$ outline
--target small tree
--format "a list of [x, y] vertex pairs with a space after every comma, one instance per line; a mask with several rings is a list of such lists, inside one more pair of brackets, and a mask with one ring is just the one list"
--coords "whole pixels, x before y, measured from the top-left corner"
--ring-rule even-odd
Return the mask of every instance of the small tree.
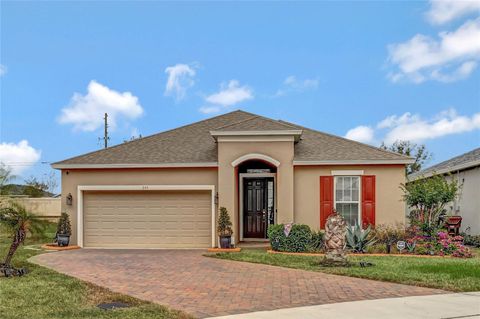
[[32, 176], [30, 177], [24, 181], [26, 185], [26, 186], [23, 193], [31, 197], [43, 197], [45, 192], [48, 190], [48, 186], [45, 182], [38, 180], [36, 177]]
[[69, 216], [66, 212], [62, 212], [59, 220], [57, 226], [57, 234], [61, 235], [70, 236], [71, 234], [71, 225]]
[[41, 197], [45, 196], [45, 193], [48, 192], [52, 193], [58, 185], [54, 171], [49, 174], [45, 175], [40, 181], [37, 177], [31, 176], [24, 181], [27, 186], [24, 191], [24, 195], [28, 195], [32, 197]]
[[429, 236], [435, 235], [440, 225], [442, 215], [446, 212], [445, 206], [456, 199], [459, 194], [459, 187], [458, 183], [454, 178], [449, 181], [438, 174], [428, 178], [421, 178], [413, 181], [406, 184], [402, 184], [401, 187], [404, 193], [403, 197], [408, 206], [412, 209], [410, 216], [411, 223], [419, 226]]
[[415, 160], [415, 162], [406, 166], [406, 175], [408, 175], [420, 171], [424, 164], [430, 160], [433, 154], [429, 152], [424, 144], [420, 145], [407, 141], [398, 140], [392, 144], [388, 146], [382, 142], [380, 148], [387, 150], [407, 156], [413, 157]]
[[233, 233], [232, 226], [231, 228], [232, 224], [230, 217], [226, 208], [224, 207], [220, 207], [220, 211], [218, 219], [218, 225], [217, 230], [220, 236], [231, 236]]
[[25, 240], [28, 233], [43, 233], [45, 228], [45, 222], [41, 221], [37, 216], [27, 211], [25, 207], [15, 202], [2, 203], [4, 204], [0, 208], [0, 223], [11, 233], [12, 241], [8, 252], [4, 261], [0, 266], [0, 271], [4, 272], [4, 275], [16, 273], [15, 269], [11, 267], [11, 261], [19, 246], [24, 243]]
[[16, 176], [12, 174], [12, 172], [11, 168], [7, 166], [3, 163], [0, 163], [0, 195], [3, 195], [4, 190], [4, 186], [9, 182], [16, 177]]

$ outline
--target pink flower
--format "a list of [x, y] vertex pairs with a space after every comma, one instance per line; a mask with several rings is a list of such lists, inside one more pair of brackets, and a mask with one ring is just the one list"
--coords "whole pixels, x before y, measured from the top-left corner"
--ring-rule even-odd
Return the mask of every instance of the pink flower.
[[438, 237], [441, 239], [448, 239], [448, 233], [444, 232], [438, 232]]

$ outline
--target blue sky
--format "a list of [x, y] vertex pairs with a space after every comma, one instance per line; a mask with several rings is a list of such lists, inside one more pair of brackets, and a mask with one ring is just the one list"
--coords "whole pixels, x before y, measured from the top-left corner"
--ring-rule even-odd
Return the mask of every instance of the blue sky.
[[12, 166], [20, 177], [41, 176], [51, 171], [49, 163], [101, 148], [98, 138], [102, 135], [101, 114], [107, 110], [113, 119], [110, 144], [118, 144], [134, 135], [148, 135], [237, 109], [298, 123], [312, 128], [376, 145], [401, 138], [425, 144], [434, 154], [433, 164], [478, 147], [480, 143], [480, 72], [477, 67], [480, 59], [480, 2], [303, 2], [289, 3], [255, 2], [193, 2], [13, 2], [1, 1], [0, 95], [1, 114], [0, 160]]

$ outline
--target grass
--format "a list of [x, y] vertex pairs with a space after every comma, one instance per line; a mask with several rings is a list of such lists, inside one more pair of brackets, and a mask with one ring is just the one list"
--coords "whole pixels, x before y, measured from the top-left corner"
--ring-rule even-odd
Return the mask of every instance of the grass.
[[[349, 267], [323, 267], [319, 265], [320, 257], [316, 256], [297, 256], [277, 254], [270, 254], [262, 249], [244, 249], [239, 253], [224, 253], [208, 254], [207, 256], [216, 258], [286, 267], [346, 276], [356, 277], [384, 281], [448, 290], [457, 292], [474, 291], [480, 291], [480, 249], [475, 249], [475, 257], [470, 259], [448, 258], [424, 258], [387, 256], [383, 257], [373, 256], [348, 257], [353, 265]], [[358, 265], [360, 261], [372, 262], [375, 266], [363, 268]]]
[[[93, 285], [28, 262], [27, 259], [35, 255], [44, 253], [38, 245], [52, 240], [55, 230], [54, 225], [50, 225], [45, 237], [28, 238], [25, 246], [19, 248], [13, 260], [13, 265], [17, 267], [28, 267], [29, 273], [23, 277], [9, 278], [0, 277], [0, 314], [2, 319], [26, 318], [35, 319], [50, 318], [54, 319], [67, 318], [119, 318], [126, 319], [161, 318], [183, 319], [192, 317], [184, 313], [169, 309], [165, 307], [113, 292], [107, 289]], [[103, 310], [96, 307], [97, 303], [117, 301], [128, 303], [130, 308], [110, 310]], [[4, 258], [11, 242], [4, 229], [0, 228], [0, 257]]]

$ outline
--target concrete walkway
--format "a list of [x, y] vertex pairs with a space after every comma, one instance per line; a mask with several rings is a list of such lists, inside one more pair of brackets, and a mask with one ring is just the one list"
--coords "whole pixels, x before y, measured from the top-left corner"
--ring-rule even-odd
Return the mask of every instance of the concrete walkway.
[[472, 292], [470, 293], [447, 294], [441, 295], [417, 296], [360, 301], [346, 302], [313, 306], [302, 307], [256, 312], [245, 314], [216, 317], [214, 319], [245, 319], [249, 318], [262, 319], [288, 319], [292, 318], [313, 319], [327, 319], [331, 318], [340, 319], [373, 319], [371, 318], [406, 319], [414, 318], [423, 319], [439, 319], [480, 318], [480, 292]]

